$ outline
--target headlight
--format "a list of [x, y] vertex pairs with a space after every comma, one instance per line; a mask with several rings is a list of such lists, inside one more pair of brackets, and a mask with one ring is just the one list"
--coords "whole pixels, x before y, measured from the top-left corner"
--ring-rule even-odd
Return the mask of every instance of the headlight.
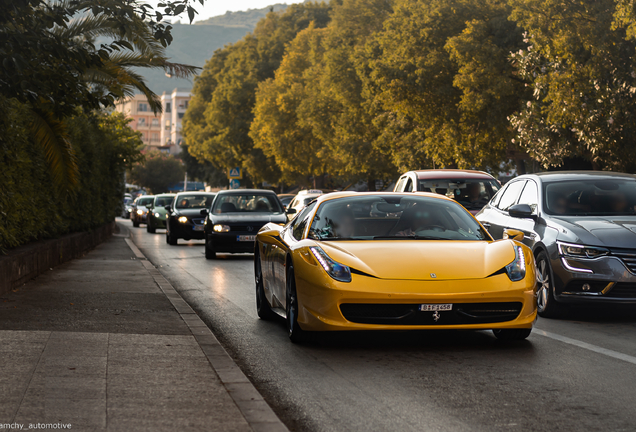
[[227, 225], [225, 225], [217, 224], [213, 226], [213, 231], [221, 233], [228, 232], [230, 231], [230, 227]]
[[188, 222], [188, 218], [184, 216], [182, 216], [178, 218], [178, 221], [181, 223], [186, 223]]
[[522, 280], [526, 276], [525, 256], [523, 250], [521, 246], [514, 246], [515, 254], [515, 260], [511, 263], [505, 267], [510, 280], [514, 282]]
[[157, 212], [155, 212], [154, 215], [155, 217], [160, 218], [161, 216], [161, 214]]
[[557, 242], [557, 245], [560, 255], [563, 256], [579, 258], [594, 258], [610, 254], [609, 253], [609, 250], [604, 248], [596, 247], [592, 247], [580, 245], [561, 242]]
[[139, 209], [136, 213], [139, 215], [143, 215], [144, 211], [143, 213], [143, 210]]
[[339, 263], [330, 258], [320, 247], [310, 247], [313, 254], [324, 269], [332, 278], [338, 281], [345, 282], [351, 282], [352, 279], [350, 269], [349, 267]]

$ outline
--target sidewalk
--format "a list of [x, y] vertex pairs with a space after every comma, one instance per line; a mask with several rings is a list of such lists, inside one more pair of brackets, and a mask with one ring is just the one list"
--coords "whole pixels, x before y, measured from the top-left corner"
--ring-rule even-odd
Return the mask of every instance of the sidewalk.
[[281, 431], [287, 430], [204, 324], [173, 288], [127, 238], [128, 230], [118, 223], [120, 232], [84, 257], [59, 266], [0, 299], [0, 431], [34, 428], [65, 429], [88, 431]]

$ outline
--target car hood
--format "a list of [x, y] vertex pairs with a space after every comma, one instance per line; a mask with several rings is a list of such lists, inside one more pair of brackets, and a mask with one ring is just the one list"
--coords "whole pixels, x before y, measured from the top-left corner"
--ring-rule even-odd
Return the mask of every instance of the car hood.
[[476, 241], [441, 241], [419, 240], [380, 240], [378, 241], [340, 241], [320, 242], [319, 244], [331, 258], [354, 269], [382, 279], [421, 280], [459, 280], [485, 278], [500, 270], [514, 260], [515, 254], [512, 240], [502, 240], [494, 242]]
[[553, 219], [577, 238], [572, 240], [578, 242], [588, 245], [621, 248], [629, 248], [634, 249], [636, 246], [636, 216], [627, 216], [593, 217], [588, 216], [586, 217], [553, 218]]
[[256, 213], [224, 213], [222, 214], [210, 214], [210, 219], [215, 223], [241, 223], [252, 222], [265, 224], [269, 222], [278, 223], [286, 223], [286, 217], [284, 213], [274, 214], [266, 213], [262, 214]]
[[205, 218], [205, 215], [201, 215], [201, 210], [203, 210], [203, 208], [200, 208], [196, 209], [175, 209], [174, 215], [181, 215], [189, 217], [198, 217]]

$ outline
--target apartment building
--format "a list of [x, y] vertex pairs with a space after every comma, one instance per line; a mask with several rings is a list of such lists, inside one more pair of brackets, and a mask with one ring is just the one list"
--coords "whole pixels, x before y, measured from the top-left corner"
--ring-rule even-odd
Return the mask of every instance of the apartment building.
[[124, 114], [133, 120], [129, 125], [132, 129], [141, 133], [146, 149], [154, 149], [175, 155], [181, 151], [180, 145], [182, 141], [181, 124], [191, 96], [190, 90], [179, 89], [175, 88], [171, 93], [162, 92], [161, 101], [163, 108], [163, 113], [155, 115], [150, 108], [147, 98], [143, 94], [138, 94], [133, 97], [124, 99], [116, 104], [115, 110]]

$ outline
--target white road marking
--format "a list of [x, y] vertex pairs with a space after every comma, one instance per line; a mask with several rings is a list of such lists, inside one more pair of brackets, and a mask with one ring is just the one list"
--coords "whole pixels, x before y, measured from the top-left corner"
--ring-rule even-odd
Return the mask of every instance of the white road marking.
[[601, 347], [581, 341], [564, 336], [534, 328], [533, 334], [537, 334], [568, 344], [582, 348], [594, 352], [627, 362], [636, 365], [636, 357]]

